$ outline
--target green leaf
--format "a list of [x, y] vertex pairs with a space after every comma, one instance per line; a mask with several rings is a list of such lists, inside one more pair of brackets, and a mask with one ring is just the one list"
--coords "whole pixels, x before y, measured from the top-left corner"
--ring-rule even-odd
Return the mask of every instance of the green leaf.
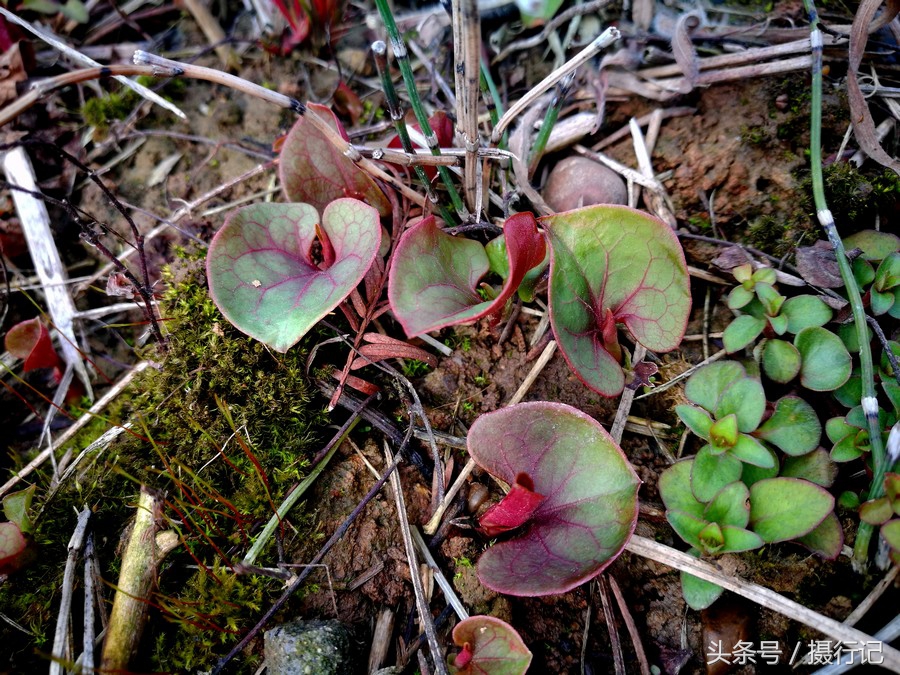
[[801, 330], [796, 336], [794, 342], [803, 359], [800, 374], [801, 384], [808, 389], [816, 391], [831, 391], [843, 385], [850, 378], [852, 363], [850, 355], [840, 339], [828, 330], [820, 327], [812, 327]]
[[699, 502], [693, 494], [691, 486], [691, 475], [693, 459], [685, 459], [677, 462], [668, 468], [659, 477], [659, 489], [661, 497], [668, 511], [680, 511], [699, 519], [702, 519], [705, 507], [703, 503]]
[[713, 604], [722, 594], [725, 590], [721, 586], [694, 576], [685, 572], [680, 572], [681, 578], [682, 594], [688, 606], [692, 609], [699, 611], [707, 608]]
[[706, 445], [696, 454], [691, 471], [691, 488], [694, 495], [701, 502], [710, 502], [718, 492], [727, 485], [739, 479], [741, 475], [742, 462], [729, 453], [715, 454], [710, 445]]
[[892, 309], [894, 302], [894, 296], [893, 291], [889, 292], [881, 292], [871, 287], [870, 292], [870, 303], [872, 312], [876, 317], [887, 313]]
[[[320, 221], [316, 208], [308, 204], [258, 203], [233, 211], [211, 242], [207, 258], [207, 274], [212, 298], [224, 316], [241, 331], [281, 352], [285, 352], [346, 298], [363, 278], [374, 260], [380, 245], [382, 231], [378, 211], [357, 199], [337, 199], [327, 206]], [[313, 243], [318, 239], [322, 245], [325, 262], [319, 264], [312, 256]]]
[[675, 407], [676, 413], [688, 428], [697, 436], [705, 440], [709, 440], [709, 436], [713, 421], [707, 412], [701, 408], [690, 405], [681, 404]]
[[727, 301], [727, 306], [731, 309], [736, 310], [745, 306], [753, 300], [755, 296], [753, 292], [741, 286], [738, 286], [733, 288], [729, 294]]
[[768, 322], [774, 333], [780, 336], [786, 334], [788, 327], [788, 318], [782, 315], [768, 317]]
[[834, 443], [844, 438], [849, 434], [857, 432], [858, 428], [851, 425], [846, 422], [844, 417], [839, 416], [828, 419], [825, 426], [826, 435], [831, 442]]
[[88, 9], [83, 3], [78, 0], [68, 0], [65, 4], [60, 7], [60, 11], [62, 15], [78, 24], [83, 24], [88, 23], [90, 17]]
[[794, 540], [827, 560], [836, 560], [843, 548], [843, 531], [839, 520], [834, 513], [830, 513], [815, 529], [805, 535]]
[[780, 466], [776, 453], [770, 448], [763, 446], [768, 451], [771, 458], [771, 466], [765, 468], [746, 463], [743, 464], [741, 476], [741, 482], [749, 487], [760, 480], [776, 477], [779, 474]]
[[863, 288], [868, 286], [874, 279], [875, 271], [872, 265], [863, 257], [859, 257], [852, 261], [851, 266], [853, 273], [859, 287]]
[[837, 401], [847, 408], [852, 408], [860, 404], [862, 396], [862, 380], [858, 368], [854, 368], [851, 376], [846, 383], [834, 391], [833, 395]]
[[769, 317], [775, 317], [779, 315], [782, 306], [786, 299], [775, 289], [773, 285], [766, 283], [757, 283], [755, 286], [755, 293], [765, 309], [766, 313]]
[[746, 434], [740, 434], [737, 442], [729, 451], [730, 454], [743, 462], [764, 468], [774, 468], [774, 463], [771, 452], [762, 444], [754, 438]]
[[871, 230], [865, 230], [843, 238], [844, 246], [848, 252], [857, 247], [863, 251], [862, 258], [868, 260], [882, 260], [894, 252], [900, 251], [900, 237], [887, 232]]
[[32, 485], [26, 489], [7, 494], [2, 500], [3, 510], [7, 520], [15, 524], [22, 532], [27, 534], [33, 532], [33, 525], [28, 515], [29, 510], [36, 486]]
[[867, 432], [861, 431], [849, 434], [834, 444], [830, 452], [830, 456], [832, 460], [839, 463], [851, 461], [861, 457], [867, 451], [858, 445], [858, 441], [859, 437], [864, 435], [867, 442], [868, 438]]
[[722, 392], [735, 381], [746, 376], [746, 370], [737, 361], [719, 361], [705, 366], [696, 371], [689, 379], [685, 387], [685, 395], [689, 400], [710, 412], [714, 412]]
[[704, 549], [700, 540], [700, 533], [708, 524], [705, 520], [684, 512], [673, 510], [667, 510], [666, 517], [673, 529], [685, 542], [694, 547], [700, 549]]
[[721, 550], [725, 543], [722, 527], [716, 523], [709, 523], [701, 529], [698, 535], [701, 551], [707, 554], [716, 554]]
[[[837, 333], [844, 345], [850, 353], [859, 353], [859, 342], [854, 320], [848, 323], [837, 326]], [[873, 333], [870, 327], [866, 324], [866, 340], [871, 341]]]
[[827, 452], [823, 448], [818, 448], [809, 453], [801, 456], [786, 458], [781, 471], [781, 475], [787, 477], [801, 478], [823, 487], [831, 487], [837, 475], [837, 467]]
[[877, 499], [864, 502], [860, 507], [859, 511], [860, 519], [865, 522], [874, 525], [880, 525], [885, 523], [894, 516], [894, 512], [887, 497], [882, 497]]
[[804, 455], [818, 447], [822, 431], [821, 424], [813, 408], [804, 400], [794, 396], [786, 396], [776, 401], [774, 412], [764, 424], [755, 432], [755, 436], [773, 444], [789, 455]]
[[833, 511], [834, 499], [826, 490], [807, 481], [793, 478], [778, 477], [759, 481], [750, 488], [750, 527], [767, 543], [781, 542], [801, 537], [814, 529]]
[[727, 525], [742, 528], [746, 527], [749, 521], [749, 490], [741, 481], [736, 481], [726, 486], [718, 492], [705, 508], [702, 516], [705, 521], [716, 522], [723, 526]]
[[738, 440], [738, 427], [737, 416], [733, 414], [729, 414], [713, 423], [709, 431], [709, 442], [716, 450], [732, 448]]
[[895, 519], [882, 526], [880, 533], [884, 538], [890, 547], [896, 551], [900, 549], [900, 519]]
[[624, 374], [617, 358], [609, 349], [615, 338], [615, 324], [623, 323], [637, 341], [651, 351], [670, 351], [679, 345], [685, 329], [690, 308], [689, 278], [682, 248], [671, 227], [648, 215], [624, 206], [596, 205], [541, 218], [549, 234], [551, 253], [549, 297], [551, 322], [560, 350], [575, 373], [587, 386], [605, 396], [617, 396], [624, 388]]
[[794, 379], [800, 371], [802, 359], [798, 350], [791, 344], [781, 339], [771, 339], [764, 342], [762, 353], [762, 367], [767, 376], [776, 382], [784, 384]]
[[730, 414], [736, 414], [738, 429], [744, 433], [749, 433], [757, 429], [765, 411], [766, 400], [764, 391], [759, 380], [755, 378], [745, 377], [732, 382], [722, 393], [714, 411], [716, 419], [721, 419]]
[[721, 553], [732, 552], [739, 552], [756, 549], [763, 546], [764, 542], [759, 535], [744, 528], [729, 526], [723, 526], [722, 531], [725, 544], [720, 551]]
[[818, 297], [810, 295], [800, 295], [789, 299], [785, 302], [781, 310], [781, 315], [788, 318], [787, 332], [794, 334], [807, 327], [822, 326], [832, 319], [832, 309]]
[[727, 352], [732, 353], [736, 352], [744, 348], [753, 342], [762, 332], [766, 325], [766, 320], [754, 317], [750, 315], [742, 315], [735, 318], [726, 328], [723, 334], [723, 343]]

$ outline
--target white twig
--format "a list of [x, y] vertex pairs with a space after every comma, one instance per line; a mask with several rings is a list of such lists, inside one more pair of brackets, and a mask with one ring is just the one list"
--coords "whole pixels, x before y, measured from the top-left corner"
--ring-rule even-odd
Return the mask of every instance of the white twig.
[[61, 591], [61, 599], [58, 614], [53, 646], [51, 654], [53, 658], [49, 671], [51, 675], [62, 675], [64, 671], [63, 664], [67, 659], [68, 655], [64, 653], [68, 627], [69, 625], [76, 563], [83, 544], [84, 538], [91, 512], [90, 508], [86, 507], [79, 513], [76, 527], [68, 545], [68, 552]]

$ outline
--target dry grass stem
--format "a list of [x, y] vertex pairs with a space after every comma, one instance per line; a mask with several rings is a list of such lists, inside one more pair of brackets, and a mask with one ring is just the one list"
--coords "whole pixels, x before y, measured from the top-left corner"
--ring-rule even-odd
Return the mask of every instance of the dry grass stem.
[[479, 83], [481, 32], [477, 2], [473, 0], [452, 0], [452, 20], [454, 45], [456, 108], [458, 130], [462, 135], [466, 152], [464, 168], [464, 196], [468, 209], [473, 212], [476, 220], [480, 214], [479, 183], [479, 163], [477, 153], [480, 142], [478, 126]]
[[68, 637], [71, 619], [70, 615], [74, 590], [75, 566], [81, 552], [91, 513], [91, 509], [86, 507], [79, 513], [76, 526], [68, 544], [68, 554], [66, 560], [62, 585], [60, 592], [60, 605], [58, 611], [54, 639], [51, 653], [53, 657], [49, 669], [50, 675], [62, 675], [64, 671], [63, 663], [72, 660], [69, 648], [70, 641]]
[[204, 3], [199, 0], [182, 0], [183, 6], [192, 16], [208, 41], [213, 47], [223, 67], [228, 70], [236, 69], [240, 63], [240, 58], [226, 41], [226, 34], [219, 23]]
[[457, 615], [460, 620], [468, 618], [469, 614], [454, 590], [453, 586], [443, 573], [438, 564], [435, 560], [418, 530], [415, 526], [411, 526], [411, 532], [414, 543], [421, 553], [433, 576], [434, 580], [442, 590], [449, 604]]
[[641, 639], [639, 632], [632, 615], [619, 586], [614, 576], [608, 574], [604, 575], [607, 580], [625, 624], [634, 648], [636, 657], [640, 668], [641, 675], [650, 675], [651, 672], [650, 667]]
[[601, 575], [597, 580], [597, 586], [599, 591], [605, 622], [610, 639], [614, 665], [614, 672], [618, 675], [625, 675], [625, 669], [624, 658], [622, 648], [622, 642], [618, 632], [618, 628], [612, 608], [609, 596], [608, 583], [605, 575]]
[[44, 450], [0, 487], [0, 497], [6, 494], [16, 485], [67, 443], [97, 415], [129, 385], [136, 375], [144, 370], [150, 364], [145, 361], [137, 364], [127, 373], [105, 394], [80, 417], [54, 442], [52, 446]]
[[600, 51], [619, 39], [620, 34], [617, 28], [609, 27], [580, 52], [561, 67], [553, 71], [504, 113], [492, 131], [491, 142], [497, 144], [510, 123], [547, 91], [564, 77], [592, 58]]
[[[6, 9], [0, 6], [0, 14], [10, 21], [20, 26], [36, 36], [72, 60], [85, 66], [103, 68], [101, 64], [79, 52], [54, 35], [44, 29], [33, 26]], [[149, 89], [121, 75], [114, 75], [114, 79], [144, 98], [172, 112], [182, 119], [187, 119], [186, 115], [176, 106]]]
[[869, 635], [818, 613], [769, 589], [723, 572], [714, 565], [677, 550], [641, 536], [633, 535], [624, 548], [628, 551], [721, 586], [768, 609], [776, 612], [816, 630], [836, 641], [861, 645], [866, 658], [882, 659], [883, 667], [900, 673], [900, 651], [875, 639]]
[[[419, 575], [418, 563], [406, 510], [405, 502], [398, 472], [392, 472], [390, 476], [390, 483], [394, 496], [411, 578], [419, 619], [426, 637], [436, 672], [442, 675], [450, 675], [443, 657], [443, 651], [438, 640], [430, 609], [426, 600], [421, 579]], [[394, 462], [393, 454], [385, 440], [384, 445], [384, 452], [388, 465]]]

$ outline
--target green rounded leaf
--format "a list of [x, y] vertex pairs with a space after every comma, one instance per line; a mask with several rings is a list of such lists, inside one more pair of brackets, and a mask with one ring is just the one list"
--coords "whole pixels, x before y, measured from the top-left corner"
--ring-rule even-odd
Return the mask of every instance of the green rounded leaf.
[[714, 412], [722, 392], [735, 381], [746, 376], [746, 372], [742, 365], [735, 361], [721, 361], [704, 366], [697, 371], [689, 378], [685, 388], [685, 395], [689, 400], [710, 412]]
[[855, 248], [861, 249], [863, 253], [862, 258], [868, 260], [882, 260], [894, 252], [900, 251], [900, 237], [891, 233], [872, 230], [865, 230], [843, 238], [845, 249], [849, 251]]
[[890, 547], [896, 551], [900, 550], [900, 519], [895, 519], [882, 526], [880, 533], [884, 538]]
[[[338, 199], [350, 197], [364, 201], [385, 216], [391, 214], [391, 204], [375, 181], [344, 154], [304, 116], [298, 119], [286, 137], [279, 156], [279, 173], [283, 189], [289, 201], [312, 204], [319, 212], [323, 212], [330, 203]], [[318, 104], [308, 104], [310, 114], [315, 114], [346, 140], [346, 133], [336, 116], [328, 107]]]
[[763, 370], [769, 378], [778, 383], [787, 383], [796, 377], [800, 370], [802, 361], [800, 353], [792, 344], [780, 339], [771, 339], [764, 342], [761, 362]]
[[[241, 331], [281, 352], [285, 352], [346, 298], [363, 278], [378, 252], [382, 231], [377, 210], [355, 199], [339, 199], [328, 205], [320, 222], [316, 208], [307, 204], [258, 203], [233, 211], [211, 242], [207, 258], [207, 274], [212, 298], [224, 316]], [[311, 254], [316, 238], [321, 242], [326, 263], [317, 263]]]
[[818, 417], [812, 407], [804, 400], [794, 396], [785, 396], [776, 402], [774, 412], [764, 424], [755, 432], [755, 436], [773, 444], [789, 455], [805, 455], [818, 447], [821, 437], [822, 428]]
[[682, 594], [688, 606], [697, 611], [700, 611], [709, 607], [723, 594], [724, 588], [711, 582], [704, 580], [685, 572], [681, 572]]
[[810, 295], [800, 295], [786, 300], [781, 310], [781, 315], [788, 319], [787, 332], [794, 334], [807, 327], [822, 326], [832, 319], [832, 309], [818, 297]]
[[693, 494], [691, 486], [691, 475], [693, 459], [685, 459], [677, 462], [668, 468], [659, 477], [659, 491], [667, 510], [672, 511], [680, 511], [693, 516], [698, 519], [702, 519], [705, 508], [704, 504], [698, 501]]
[[837, 467], [827, 452], [820, 447], [805, 455], [786, 458], [781, 471], [781, 475], [787, 477], [801, 478], [823, 487], [831, 487], [837, 475]]
[[666, 513], [667, 520], [674, 530], [685, 542], [694, 547], [706, 551], [700, 539], [700, 534], [708, 525], [707, 521], [691, 514], [675, 510], [668, 510]]
[[463, 649], [462, 653], [448, 658], [449, 671], [455, 675], [523, 675], [527, 671], [532, 659], [532, 654], [514, 628], [500, 619], [490, 616], [477, 615], [463, 620], [454, 627], [452, 634], [454, 643]]
[[794, 343], [801, 355], [802, 361], [800, 374], [801, 384], [808, 389], [816, 391], [831, 391], [843, 385], [850, 377], [852, 366], [852, 361], [849, 353], [838, 336], [821, 327], [811, 327], [802, 330], [796, 335]]
[[750, 489], [750, 526], [766, 543], [774, 543], [793, 539], [804, 536], [815, 528], [833, 511], [834, 499], [826, 490], [807, 481], [794, 478], [777, 477], [756, 482]]
[[742, 468], [742, 462], [728, 453], [715, 454], [710, 445], [705, 445], [695, 456], [691, 471], [691, 488], [694, 495], [701, 502], [710, 502], [718, 492], [728, 484], [740, 479]]
[[771, 452], [761, 443], [751, 436], [744, 434], [740, 434], [737, 442], [733, 447], [728, 450], [730, 454], [745, 463], [765, 468], [773, 468], [775, 464]]
[[724, 542], [721, 553], [746, 551], [760, 548], [765, 543], [759, 535], [746, 529], [732, 526], [723, 526], [722, 531]]
[[741, 481], [736, 481], [726, 486], [718, 492], [705, 508], [702, 517], [708, 521], [740, 528], [746, 527], [749, 521], [749, 490]]
[[726, 328], [723, 334], [723, 343], [727, 352], [732, 353], [736, 352], [746, 347], [754, 341], [762, 332], [766, 325], [766, 320], [752, 316], [748, 314], [736, 317]]
[[615, 341], [615, 323], [623, 323], [637, 341], [651, 351], [670, 351], [678, 346], [684, 333], [691, 305], [688, 273], [682, 248], [671, 228], [661, 221], [646, 214], [624, 206], [596, 205], [541, 218], [549, 233], [551, 252], [549, 296], [551, 322], [560, 350], [576, 375], [590, 388], [605, 396], [617, 396], [624, 388], [624, 375], [617, 356], [608, 350]]
[[521, 536], [499, 542], [488, 548], [477, 563], [477, 574], [484, 585], [498, 592], [522, 596], [537, 596], [565, 592], [596, 576], [622, 551], [636, 524], [638, 478], [619, 447], [600, 424], [579, 410], [560, 403], [532, 402], [512, 406], [480, 416], [470, 428], [467, 445], [471, 458], [488, 472], [512, 485], [522, 472], [531, 478], [534, 492], [546, 497], [534, 511]]
[[681, 404], [675, 407], [676, 413], [688, 428], [696, 435], [705, 440], [709, 440], [709, 436], [713, 421], [707, 412], [701, 408], [694, 406]]
[[755, 298], [755, 294], [742, 286], [737, 286], [730, 291], [727, 301], [727, 306], [731, 309], [736, 310], [741, 308], [748, 304]]
[[804, 536], [796, 538], [795, 541], [824, 558], [830, 560], [835, 560], [839, 555], [842, 549], [844, 540], [842, 527], [838, 518], [834, 513], [829, 513], [827, 517], [813, 530]]
[[714, 412], [717, 419], [722, 419], [729, 414], [736, 414], [739, 432], [749, 433], [757, 429], [765, 411], [766, 402], [764, 390], [758, 378], [744, 377], [733, 382], [724, 390], [719, 398]]

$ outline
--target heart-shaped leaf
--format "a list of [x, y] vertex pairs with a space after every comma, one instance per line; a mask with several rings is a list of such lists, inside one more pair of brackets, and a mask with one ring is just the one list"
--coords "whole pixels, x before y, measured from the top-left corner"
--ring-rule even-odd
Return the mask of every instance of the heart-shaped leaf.
[[526, 672], [532, 659], [532, 655], [515, 629], [505, 622], [495, 617], [478, 615], [463, 620], [453, 628], [453, 643], [462, 648], [462, 652], [448, 658], [448, 665], [451, 673], [455, 675], [521, 675]]
[[388, 297], [395, 315], [410, 338], [450, 325], [471, 322], [500, 311], [510, 296], [515, 292], [528, 270], [540, 264], [546, 254], [546, 244], [531, 213], [519, 213], [507, 219], [504, 228], [510, 270], [502, 290], [493, 300], [485, 301], [478, 293], [478, 284], [490, 267], [484, 247], [477, 241], [449, 235], [438, 228], [433, 217], [426, 218], [407, 230], [401, 238], [392, 262], [388, 287]]
[[790, 343], [779, 339], [771, 339], [764, 342], [761, 361], [762, 367], [767, 376], [776, 382], [786, 383], [793, 379], [799, 373], [803, 359], [796, 347]]
[[688, 399], [711, 413], [715, 411], [721, 394], [735, 381], [746, 376], [746, 372], [743, 366], [736, 361], [720, 361], [703, 367], [696, 371], [689, 379], [685, 387], [685, 395]]
[[24, 373], [39, 368], [56, 367], [60, 366], [60, 360], [54, 348], [47, 328], [39, 318], [20, 322], [11, 327], [5, 337], [5, 345], [10, 354], [24, 361], [23, 366]]
[[750, 489], [751, 508], [750, 513], [750, 525], [752, 530], [768, 543], [780, 542], [804, 536], [815, 528], [833, 511], [834, 499], [832, 495], [822, 488], [802, 479], [778, 477], [757, 481]]
[[655, 218], [628, 207], [608, 205], [596, 205], [541, 218], [550, 235], [551, 261], [549, 296], [551, 321], [560, 350], [575, 373], [587, 386], [605, 396], [618, 396], [624, 387], [624, 375], [617, 356], [610, 352], [610, 329], [623, 322], [638, 343], [653, 351], [664, 352], [677, 348], [684, 333], [690, 308], [689, 281], [683, 251], [671, 228]]
[[[225, 317], [240, 330], [281, 352], [285, 352], [319, 321], [343, 301], [363, 278], [378, 252], [382, 231], [377, 210], [355, 199], [338, 199], [327, 206], [320, 222], [316, 209], [308, 204], [257, 203], [233, 212], [211, 242], [207, 258], [207, 272], [211, 296]], [[318, 237], [325, 259], [333, 258], [333, 264], [319, 266], [313, 256], [313, 245]]]
[[864, 230], [843, 238], [845, 248], [849, 251], [855, 248], [861, 249], [863, 253], [861, 257], [868, 260], [882, 260], [892, 253], [900, 250], [900, 237], [892, 233], [870, 230]]
[[516, 405], [483, 415], [476, 420], [469, 432], [467, 446], [472, 459], [490, 473], [511, 484], [521, 472], [527, 473], [534, 482], [534, 491], [547, 497], [534, 512], [522, 536], [492, 545], [477, 563], [477, 575], [484, 585], [499, 592], [522, 596], [537, 596], [565, 592], [596, 576], [622, 551], [636, 524], [638, 478], [620, 449], [598, 422], [576, 409], [560, 403], [533, 402]]
[[[279, 158], [279, 175], [285, 194], [290, 201], [312, 204], [321, 214], [334, 199], [353, 198], [364, 201], [376, 209], [380, 215], [389, 215], [391, 211], [390, 203], [373, 179], [343, 154], [313, 125], [305, 117], [301, 117], [293, 126], [282, 146]], [[328, 107], [317, 104], [308, 104], [310, 114], [317, 114], [347, 140], [347, 135], [336, 116]]]

